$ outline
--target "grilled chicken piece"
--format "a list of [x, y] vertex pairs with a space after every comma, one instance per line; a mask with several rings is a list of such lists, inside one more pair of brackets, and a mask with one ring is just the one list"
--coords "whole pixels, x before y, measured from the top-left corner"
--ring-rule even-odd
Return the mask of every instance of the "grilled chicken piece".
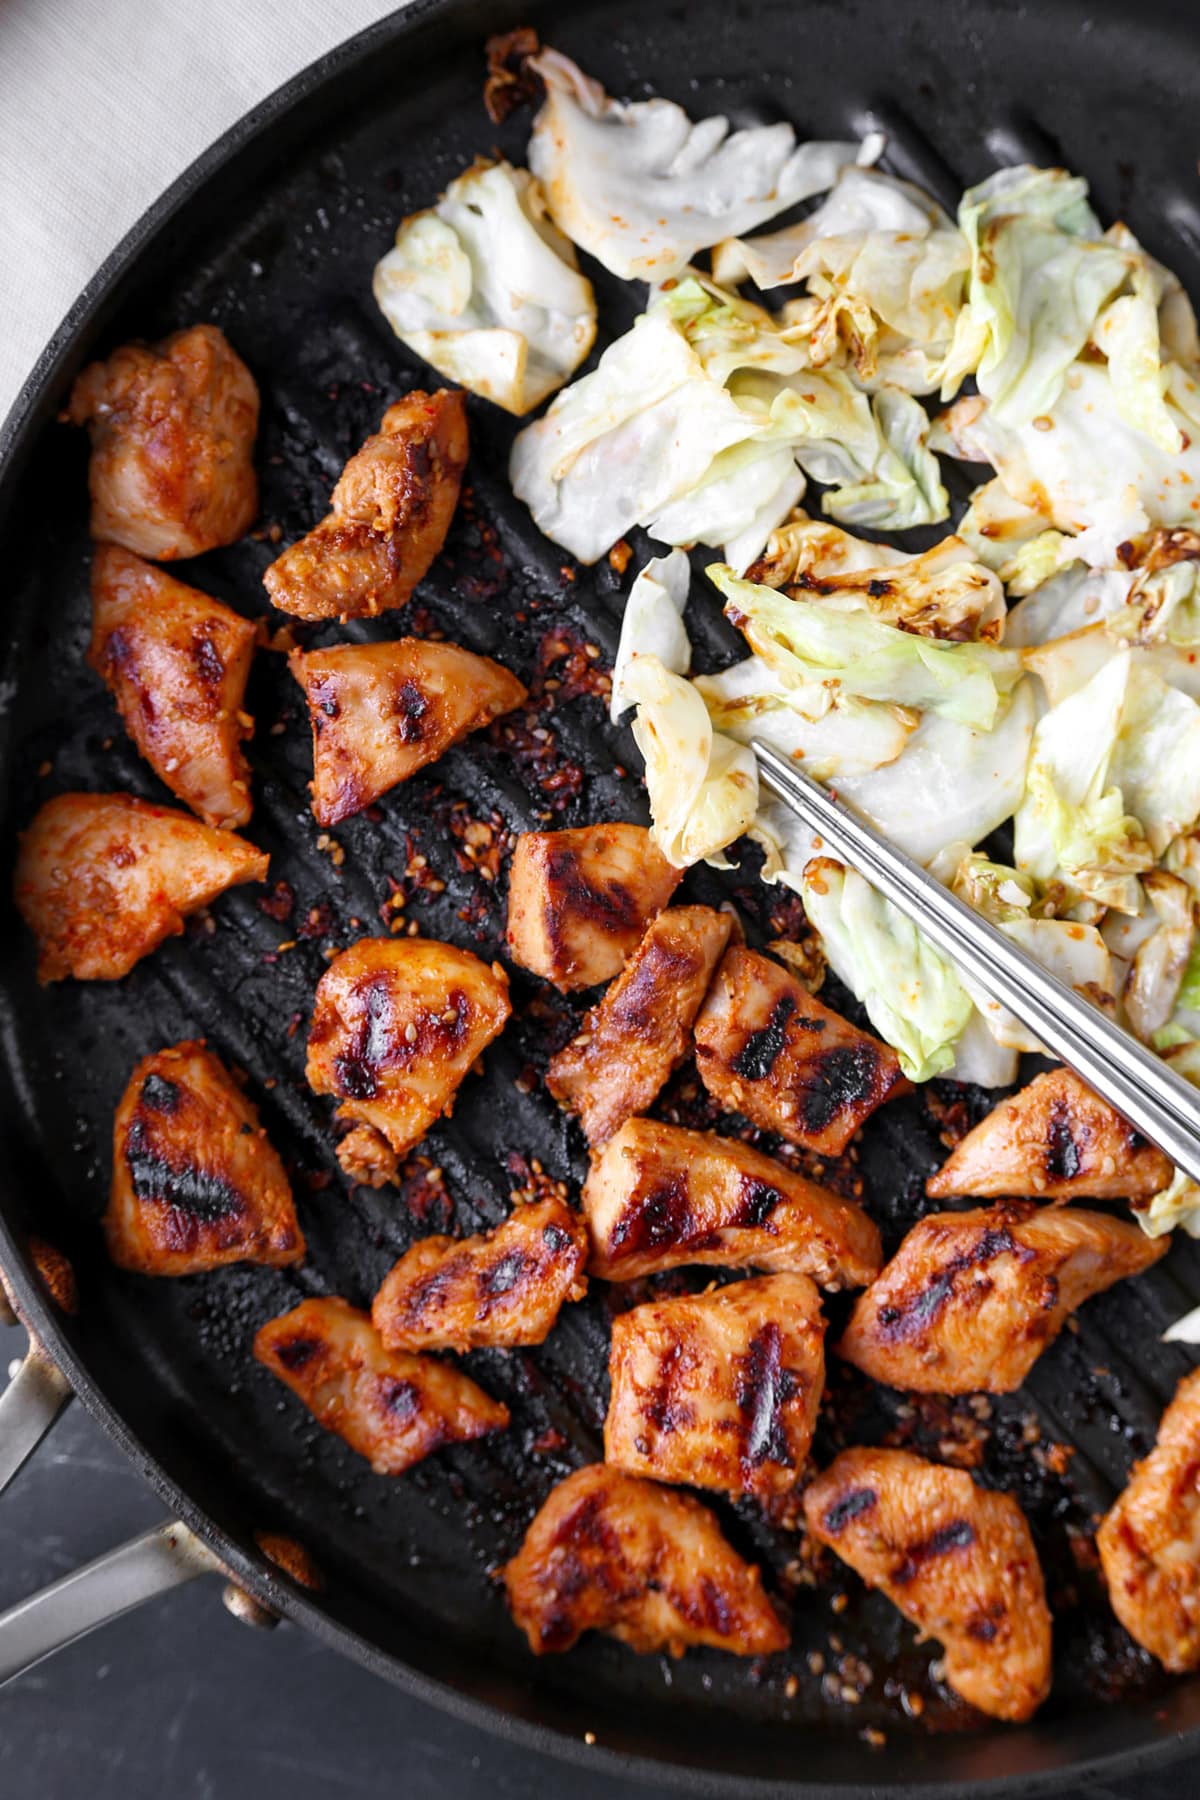
[[964, 1699], [987, 1715], [1014, 1722], [1029, 1718], [1048, 1695], [1051, 1681], [1051, 1621], [1038, 1557], [1026, 1519], [1012, 1496], [980, 1488], [965, 1471], [932, 1464], [907, 1451], [863, 1447], [846, 1450], [804, 1493], [807, 1530], [891, 1600], [904, 1616], [944, 1645], [946, 1680]]
[[865, 1212], [740, 1142], [643, 1119], [629, 1120], [593, 1159], [581, 1196], [592, 1244], [590, 1273], [611, 1281], [626, 1281], [679, 1266], [701, 1264], [803, 1273], [827, 1289], [861, 1286], [877, 1275], [881, 1261], [880, 1233]]
[[459, 1084], [488, 1044], [499, 1034], [510, 1014], [507, 978], [497, 964], [490, 968], [467, 951], [433, 940], [369, 938], [360, 940], [334, 958], [318, 984], [308, 1046], [306, 1076], [314, 1092], [341, 1098], [337, 1118], [355, 1121], [355, 1128], [338, 1144], [339, 1161], [353, 1180], [380, 1187], [395, 1178], [400, 1160], [439, 1117], [450, 1115]]
[[728, 1544], [712, 1514], [695, 1499], [600, 1463], [576, 1470], [554, 1488], [530, 1524], [520, 1550], [502, 1571], [513, 1617], [536, 1655], [567, 1650], [588, 1630], [605, 1631], [638, 1652], [666, 1651], [678, 1657], [689, 1645], [708, 1645], [740, 1655], [763, 1655], [786, 1648], [790, 1636], [764, 1592], [759, 1570], [743, 1561]]
[[300, 1262], [305, 1250], [285, 1169], [259, 1122], [257, 1110], [203, 1040], [184, 1042], [146, 1057], [135, 1070], [117, 1110], [114, 1127], [112, 1188], [104, 1223], [110, 1256], [117, 1265], [147, 1275], [186, 1275], [245, 1260], [280, 1267]]
[[430, 393], [414, 391], [388, 408], [380, 427], [347, 462], [331, 496], [330, 512], [317, 526], [270, 565], [263, 578], [273, 606], [306, 620], [366, 617], [405, 605], [443, 546], [458, 500], [468, 453], [468, 433], [463, 393], [445, 389]]
[[111, 690], [133, 742], [169, 789], [210, 825], [233, 827], [247, 824], [252, 812], [248, 766], [240, 745], [252, 732], [253, 722], [242, 709], [255, 643], [255, 627], [223, 604], [117, 545], [98, 545], [92, 563], [92, 638], [87, 660]]
[[338, 1297], [307, 1299], [291, 1311], [262, 1325], [254, 1340], [254, 1356], [294, 1392], [323, 1427], [339, 1435], [354, 1451], [367, 1458], [376, 1474], [399, 1475], [441, 1447], [473, 1440], [508, 1426], [509, 1409], [489, 1396], [461, 1371], [440, 1360], [386, 1350], [368, 1316]]
[[1156, 1445], [1148, 1457], [1136, 1464], [1128, 1484], [1103, 1521], [1096, 1538], [1113, 1611], [1130, 1635], [1172, 1672], [1183, 1673], [1200, 1666], [1200, 1455], [1200, 1372], [1198, 1368], [1183, 1379], [1160, 1422]]
[[627, 823], [608, 823], [554, 832], [522, 834], [517, 841], [510, 864], [507, 939], [513, 960], [565, 991], [586, 988], [615, 977], [638, 944], [650, 920], [666, 905], [683, 874], [664, 859], [647, 829]]
[[371, 1318], [387, 1347], [406, 1350], [533, 1346], [544, 1342], [565, 1303], [581, 1299], [586, 1291], [587, 1234], [582, 1219], [561, 1199], [552, 1198], [519, 1206], [496, 1230], [462, 1240], [437, 1235], [417, 1242], [392, 1268], [375, 1297]]
[[269, 857], [233, 833], [216, 829], [173, 809], [147, 804], [127, 794], [67, 793], [44, 804], [21, 839], [14, 884], [17, 908], [38, 939], [38, 980], [44, 983], [72, 976], [78, 979], [118, 979], [169, 936], [182, 932], [184, 916], [208, 904], [232, 884], [265, 879]]
[[879, 1105], [910, 1088], [890, 1047], [852, 1025], [812, 996], [799, 980], [771, 959], [737, 944], [726, 952], [695, 1027], [697, 1066], [705, 1086], [720, 1104], [794, 1143], [828, 1154], [840, 1154], [851, 1136]]
[[1077, 1306], [1122, 1278], [1139, 1273], [1164, 1255], [1170, 1239], [1150, 1240], [1135, 1225], [1094, 1212], [1039, 1210], [1030, 1203], [927, 1216], [908, 1233], [893, 1259], [856, 1303], [836, 1352], [876, 1380], [905, 1390], [946, 1394], [1013, 1392]]
[[811, 1443], [824, 1384], [823, 1325], [819, 1293], [807, 1276], [778, 1274], [733, 1283], [699, 1296], [687, 1296], [646, 1303], [614, 1318], [610, 1359], [611, 1396], [603, 1435], [606, 1461], [632, 1474], [726, 1492], [762, 1497], [789, 1492], [799, 1480]]
[[88, 427], [92, 446], [89, 468], [92, 537], [118, 543], [142, 556], [161, 561], [193, 556], [235, 541], [249, 529], [258, 508], [252, 454], [260, 410], [255, 380], [218, 328], [205, 324], [175, 333], [157, 345], [131, 344], [118, 349], [107, 361], [90, 364], [76, 379], [64, 417], [74, 424]]
[[590, 1144], [603, 1144], [628, 1118], [645, 1112], [690, 1048], [690, 1029], [732, 929], [731, 915], [698, 906], [665, 910], [653, 921], [619, 977], [585, 1019], [580, 1034], [551, 1060], [545, 1081], [549, 1090], [564, 1106], [578, 1114]]
[[365, 645], [347, 644], [290, 656], [289, 668], [305, 694], [313, 731], [312, 811], [319, 823], [332, 827], [442, 755], [447, 748], [525, 701], [527, 689], [500, 664], [451, 644], [409, 638]]
[[926, 1192], [932, 1198], [1026, 1196], [1058, 1201], [1077, 1199], [1148, 1199], [1170, 1184], [1173, 1172], [1169, 1159], [1137, 1133], [1124, 1119], [1069, 1070], [1060, 1067], [1037, 1076], [1023, 1091], [1003, 1101], [962, 1139], [941, 1169], [926, 1182]]

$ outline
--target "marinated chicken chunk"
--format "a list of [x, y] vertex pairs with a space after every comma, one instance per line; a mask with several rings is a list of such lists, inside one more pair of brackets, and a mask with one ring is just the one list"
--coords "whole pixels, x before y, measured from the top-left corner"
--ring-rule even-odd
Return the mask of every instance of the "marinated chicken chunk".
[[308, 1046], [306, 1076], [314, 1092], [339, 1097], [338, 1118], [355, 1123], [338, 1147], [339, 1160], [352, 1179], [378, 1187], [394, 1179], [400, 1160], [438, 1118], [450, 1114], [459, 1085], [485, 1048], [499, 1034], [510, 1014], [507, 979], [503, 970], [449, 944], [415, 938], [370, 938], [360, 940], [334, 958], [318, 984]]
[[442, 1360], [386, 1350], [367, 1315], [338, 1297], [307, 1299], [291, 1311], [262, 1325], [254, 1340], [254, 1356], [294, 1392], [323, 1427], [339, 1436], [380, 1474], [399, 1475], [440, 1448], [470, 1441], [508, 1426], [510, 1413], [462, 1372]]
[[1026, 1519], [1013, 1497], [979, 1487], [965, 1471], [934, 1465], [907, 1451], [856, 1447], [843, 1452], [804, 1493], [808, 1532], [829, 1546], [871, 1586], [883, 1592], [909, 1621], [944, 1645], [946, 1680], [966, 1701], [990, 1716], [1015, 1722], [1029, 1718], [1048, 1695], [1051, 1681], [1052, 1626], [1039, 1561]]
[[1096, 1541], [1111, 1603], [1120, 1622], [1135, 1640], [1172, 1672], [1181, 1673], [1200, 1667], [1200, 1417], [1200, 1372], [1198, 1368], [1183, 1379], [1160, 1422], [1156, 1445], [1148, 1457], [1136, 1464], [1128, 1484], [1101, 1524]]
[[188, 1041], [145, 1057], [134, 1072], [117, 1110], [114, 1127], [112, 1188], [104, 1223], [110, 1257], [120, 1266], [147, 1275], [186, 1275], [245, 1260], [277, 1267], [300, 1262], [305, 1250], [287, 1176], [251, 1102], [204, 1041]]
[[667, 903], [683, 874], [662, 856], [646, 828], [624, 823], [610, 823], [552, 832], [522, 834], [517, 841], [510, 864], [507, 939], [513, 960], [565, 991], [589, 987], [617, 976], [651, 920]]
[[628, 1118], [645, 1112], [690, 1048], [690, 1029], [732, 930], [732, 916], [697, 905], [664, 911], [653, 921], [619, 977], [586, 1016], [580, 1033], [551, 1060], [546, 1079], [547, 1088], [566, 1108], [578, 1114], [590, 1144], [603, 1144]]
[[380, 427], [347, 462], [331, 496], [330, 512], [314, 529], [287, 550], [264, 572], [264, 583], [274, 606], [303, 619], [360, 618], [404, 606], [443, 546], [458, 500], [469, 448], [464, 396], [458, 389], [432, 392], [414, 391], [388, 408]]
[[828, 1154], [840, 1154], [851, 1136], [881, 1103], [909, 1089], [895, 1054], [887, 1045], [853, 1026], [812, 996], [799, 980], [770, 958], [737, 944], [726, 952], [698, 1019], [695, 1031], [697, 1066], [705, 1086], [720, 1104], [790, 1141]]
[[1058, 1201], [1080, 1198], [1109, 1199], [1148, 1199], [1170, 1184], [1173, 1172], [1169, 1159], [1147, 1141], [1072, 1072], [1060, 1067], [1037, 1076], [1023, 1091], [1003, 1101], [962, 1139], [941, 1169], [926, 1182], [926, 1191], [932, 1198], [1025, 1196]]
[[387, 1348], [410, 1350], [534, 1346], [544, 1342], [565, 1303], [582, 1298], [586, 1291], [587, 1234], [583, 1222], [562, 1199], [551, 1198], [518, 1206], [509, 1218], [493, 1231], [462, 1240], [439, 1235], [418, 1241], [395, 1263], [375, 1297], [371, 1317]]
[[444, 753], [447, 748], [523, 702], [528, 690], [500, 664], [451, 644], [411, 638], [363, 645], [345, 644], [290, 656], [289, 668], [305, 694], [313, 732], [312, 810], [319, 823], [330, 827], [365, 807]]
[[638, 1652], [666, 1651], [678, 1657], [690, 1645], [705, 1645], [752, 1657], [785, 1649], [790, 1636], [764, 1592], [759, 1570], [743, 1561], [728, 1544], [711, 1512], [691, 1497], [598, 1463], [577, 1470], [554, 1488], [528, 1527], [522, 1547], [502, 1572], [513, 1617], [536, 1655], [567, 1650], [588, 1630], [603, 1630]]
[[157, 345], [131, 344], [118, 349], [107, 361], [90, 364], [76, 379], [64, 417], [74, 424], [88, 427], [92, 444], [89, 468], [92, 537], [120, 544], [144, 557], [161, 561], [193, 556], [235, 541], [249, 529], [257, 510], [257, 487], [252, 458], [260, 402], [254, 378], [218, 328], [206, 324], [179, 331]]
[[898, 1389], [945, 1394], [1014, 1391], [1078, 1305], [1124, 1277], [1139, 1273], [1165, 1254], [1169, 1239], [1149, 1240], [1136, 1225], [1098, 1213], [1039, 1209], [1027, 1204], [934, 1215], [923, 1219], [906, 1236], [892, 1260], [857, 1302], [836, 1352], [873, 1378]]
[[682, 1265], [711, 1265], [802, 1273], [826, 1288], [858, 1287], [872, 1280], [882, 1263], [879, 1232], [865, 1212], [738, 1141], [636, 1118], [627, 1122], [593, 1159], [581, 1196], [592, 1245], [590, 1273], [611, 1281], [627, 1281]]
[[169, 936], [182, 932], [184, 916], [205, 906], [233, 884], [265, 879], [269, 857], [233, 833], [211, 827], [173, 809], [147, 804], [127, 794], [67, 793], [44, 804], [21, 839], [14, 884], [17, 908], [38, 939], [38, 980], [44, 983], [72, 976], [78, 979], [118, 979]]
[[166, 786], [209, 825], [235, 827], [248, 823], [252, 810], [249, 767], [240, 745], [254, 729], [243, 703], [255, 644], [255, 626], [212, 597], [185, 584], [117, 545], [98, 545], [92, 565], [92, 638], [87, 660], [111, 690], [131, 738]]
[[801, 1475], [813, 1436], [824, 1383], [823, 1322], [819, 1293], [807, 1276], [778, 1274], [736, 1282], [702, 1295], [671, 1298], [641, 1305], [614, 1318], [609, 1368], [612, 1388], [604, 1432], [605, 1461], [631, 1474], [721, 1491], [762, 1497], [791, 1491]]

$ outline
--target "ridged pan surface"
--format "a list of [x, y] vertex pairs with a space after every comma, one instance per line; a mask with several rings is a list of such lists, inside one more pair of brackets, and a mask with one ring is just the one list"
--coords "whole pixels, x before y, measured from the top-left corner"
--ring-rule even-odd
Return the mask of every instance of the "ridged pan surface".
[[[467, 1367], [513, 1410], [511, 1431], [432, 1459], [399, 1481], [374, 1476], [249, 1358], [256, 1326], [310, 1294], [335, 1292], [366, 1304], [397, 1254], [430, 1230], [472, 1231], [504, 1218], [515, 1192], [553, 1181], [576, 1193], [586, 1165], [582, 1140], [537, 1079], [583, 1010], [515, 972], [515, 1020], [396, 1189], [351, 1189], [337, 1166], [329, 1103], [310, 1095], [302, 1071], [313, 991], [333, 949], [398, 923], [493, 956], [503, 954], [506, 846], [527, 827], [646, 816], [632, 739], [609, 725], [596, 673], [611, 663], [628, 575], [578, 568], [539, 535], [505, 481], [512, 421], [472, 399], [469, 483], [446, 547], [410, 609], [375, 626], [298, 632], [301, 642], [434, 632], [507, 662], [534, 691], [514, 736], [482, 734], [323, 840], [308, 811], [309, 730], [282, 655], [261, 650], [252, 675], [254, 838], [273, 858], [269, 886], [236, 890], [120, 983], [35, 987], [31, 941], [11, 913], [4, 936], [5, 1222], [19, 1244], [33, 1232], [69, 1253], [80, 1279], [79, 1316], [61, 1324], [76, 1360], [172, 1482], [243, 1546], [260, 1530], [290, 1532], [320, 1565], [327, 1630], [392, 1674], [412, 1669], [541, 1730], [683, 1768], [697, 1787], [743, 1779], [880, 1786], [1033, 1777], [1164, 1742], [1200, 1718], [1196, 1683], [1166, 1683], [1112, 1621], [1098, 1582], [1088, 1528], [1143, 1451], [1189, 1355], [1159, 1342], [1163, 1327], [1200, 1297], [1200, 1260], [1184, 1243], [1149, 1274], [1089, 1303], [1015, 1396], [992, 1403], [904, 1400], [834, 1364], [818, 1458], [853, 1440], [905, 1442], [1014, 1492], [1032, 1520], [1057, 1620], [1055, 1693], [1033, 1725], [1018, 1731], [983, 1725], [938, 1684], [911, 1628], [845, 1571], [808, 1586], [797, 1536], [750, 1504], [718, 1508], [730, 1536], [792, 1605], [793, 1649], [761, 1666], [702, 1652], [672, 1664], [593, 1638], [567, 1657], [531, 1659], [491, 1577], [554, 1482], [600, 1452], [610, 1311], [630, 1299], [598, 1283], [538, 1351], [473, 1355]], [[1200, 63], [1186, 17], [1164, 11], [967, 5], [726, 4], [571, 6], [551, 20], [487, 7], [430, 9], [371, 37], [211, 176], [130, 262], [40, 404], [44, 423], [8, 471], [0, 533], [5, 600], [4, 747], [8, 845], [42, 800], [67, 788], [120, 789], [164, 799], [84, 658], [89, 632], [85, 439], [53, 419], [72, 369], [119, 342], [211, 318], [247, 360], [262, 390], [260, 530], [180, 571], [249, 616], [267, 615], [260, 575], [274, 554], [318, 519], [342, 464], [396, 395], [429, 379], [376, 312], [369, 278], [401, 215], [427, 204], [475, 153], [497, 145], [520, 162], [529, 114], [492, 127], [481, 104], [484, 36], [528, 19], [618, 94], [662, 93], [739, 123], [788, 116], [803, 135], [846, 136], [875, 121], [889, 133], [888, 166], [931, 187], [945, 204], [1003, 160], [1058, 161], [1089, 176], [1101, 216], [1119, 216], [1200, 295], [1200, 218], [1195, 205]], [[244, 1072], [293, 1174], [310, 1255], [298, 1271], [239, 1268], [192, 1279], [147, 1281], [112, 1270], [100, 1242], [114, 1108], [135, 1061], [160, 1046], [200, 1034]], [[920, 1213], [955, 1089], [935, 1086], [882, 1110], [864, 1132], [856, 1161], [826, 1168], [828, 1180], [862, 1190], [890, 1249]], [[758, 886], [751, 856], [740, 873], [690, 877], [684, 897], [733, 896], [755, 941], [797, 929], [798, 908]], [[702, 597], [688, 614], [702, 667], [732, 660], [737, 643]], [[601, 344], [626, 328], [639, 294], [589, 267], [601, 297]], [[658, 1110], [691, 1123], [710, 1121], [688, 1068]]]

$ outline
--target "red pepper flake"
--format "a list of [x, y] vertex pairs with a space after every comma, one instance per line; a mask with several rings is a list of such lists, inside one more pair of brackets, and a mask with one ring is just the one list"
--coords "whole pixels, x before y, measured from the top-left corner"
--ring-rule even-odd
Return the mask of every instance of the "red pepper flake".
[[325, 936], [333, 929], [333, 910], [329, 901], [323, 901], [309, 909], [304, 918], [296, 927], [297, 938], [308, 940]]
[[294, 890], [286, 880], [279, 880], [274, 885], [270, 893], [259, 898], [258, 903], [259, 909], [267, 916], [280, 923], [288, 920], [291, 916], [295, 901]]
[[547, 1427], [533, 1441], [530, 1447], [533, 1454], [545, 1454], [559, 1451], [565, 1447], [567, 1441], [563, 1433], [553, 1427]]

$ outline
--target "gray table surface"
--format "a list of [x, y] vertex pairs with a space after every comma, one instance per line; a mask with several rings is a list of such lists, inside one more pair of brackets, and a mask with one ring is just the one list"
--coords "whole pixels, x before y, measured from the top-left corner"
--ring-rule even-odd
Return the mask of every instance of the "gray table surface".
[[[225, 1613], [213, 1583], [197, 1582], [161, 1598], [47, 1661], [0, 1693], [0, 1796], [58, 1800], [257, 1800], [285, 1787], [290, 1800], [367, 1800], [399, 1794], [414, 1800], [660, 1800], [667, 1789], [619, 1782], [516, 1749], [419, 1704], [285, 1624], [271, 1634], [248, 1630]], [[0, 1503], [0, 1609], [162, 1518], [161, 1505], [81, 1406], [72, 1405]], [[1193, 1762], [1149, 1779], [1088, 1789], [1085, 1800], [1193, 1800], [1200, 1787], [1200, 1768]], [[21, 1351], [22, 1333], [0, 1329], [0, 1372]]]

